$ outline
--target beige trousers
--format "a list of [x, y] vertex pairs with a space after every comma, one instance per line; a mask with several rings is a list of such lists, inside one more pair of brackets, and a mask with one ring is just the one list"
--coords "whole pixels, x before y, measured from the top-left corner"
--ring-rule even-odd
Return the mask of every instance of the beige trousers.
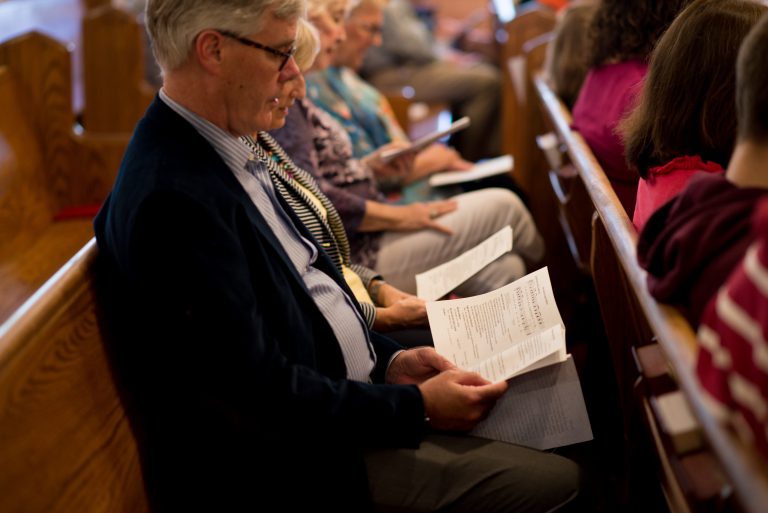
[[415, 275], [432, 268], [456, 257], [475, 246], [504, 227], [511, 226], [513, 231], [513, 251], [502, 256], [458, 287], [455, 292], [462, 296], [471, 296], [495, 290], [525, 275], [527, 268], [526, 263], [538, 262], [544, 255], [544, 243], [529, 212], [518, 196], [506, 189], [489, 188], [453, 196], [458, 204], [457, 210], [438, 218], [438, 222], [450, 228], [453, 232], [450, 236], [431, 229], [412, 232], [385, 232], [380, 241], [380, 248], [377, 258], [376, 271], [383, 275], [390, 284], [410, 293], [416, 293]]

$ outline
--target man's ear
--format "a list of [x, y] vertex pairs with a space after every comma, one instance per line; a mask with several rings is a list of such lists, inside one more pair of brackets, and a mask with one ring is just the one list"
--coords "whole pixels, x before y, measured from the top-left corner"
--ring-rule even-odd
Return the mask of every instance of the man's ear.
[[218, 75], [220, 71], [222, 60], [221, 56], [222, 48], [223, 36], [217, 32], [212, 30], [206, 30], [198, 34], [195, 40], [194, 49], [195, 54], [198, 61], [203, 68], [211, 74]]

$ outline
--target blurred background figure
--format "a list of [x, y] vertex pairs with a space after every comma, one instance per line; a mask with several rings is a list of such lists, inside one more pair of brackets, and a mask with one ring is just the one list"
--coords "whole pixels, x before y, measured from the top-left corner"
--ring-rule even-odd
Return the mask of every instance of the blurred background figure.
[[381, 46], [370, 50], [366, 56], [361, 74], [382, 92], [400, 91], [408, 85], [413, 91], [412, 100], [430, 103], [443, 102], [450, 105], [455, 117], [467, 116], [471, 118], [472, 126], [451, 138], [452, 143], [465, 159], [474, 160], [498, 155], [500, 151], [500, 134], [499, 115], [501, 82], [498, 69], [481, 61], [478, 56], [451, 49], [439, 49], [428, 26], [417, 13], [417, 8], [429, 7], [427, 2], [412, 0], [391, 0], [384, 10]]

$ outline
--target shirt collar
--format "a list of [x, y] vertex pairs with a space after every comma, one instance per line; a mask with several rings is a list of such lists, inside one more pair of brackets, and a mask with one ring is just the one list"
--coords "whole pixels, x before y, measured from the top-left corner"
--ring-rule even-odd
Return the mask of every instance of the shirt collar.
[[247, 146], [237, 137], [225, 131], [209, 121], [186, 108], [169, 97], [162, 87], [159, 93], [159, 98], [173, 110], [188, 122], [209, 142], [231, 170], [235, 172], [245, 169], [249, 160], [254, 160], [254, 156]]

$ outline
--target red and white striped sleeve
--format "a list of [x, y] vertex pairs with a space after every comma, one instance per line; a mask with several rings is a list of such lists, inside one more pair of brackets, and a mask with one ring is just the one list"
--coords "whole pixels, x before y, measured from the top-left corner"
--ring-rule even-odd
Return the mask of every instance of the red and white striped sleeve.
[[730, 421], [741, 438], [756, 447], [764, 457], [768, 460], [768, 345], [766, 334], [768, 330], [768, 202], [762, 202], [756, 210], [755, 222], [757, 239], [750, 247], [741, 262], [705, 310], [698, 333], [699, 351], [696, 371], [699, 380], [715, 412]]

